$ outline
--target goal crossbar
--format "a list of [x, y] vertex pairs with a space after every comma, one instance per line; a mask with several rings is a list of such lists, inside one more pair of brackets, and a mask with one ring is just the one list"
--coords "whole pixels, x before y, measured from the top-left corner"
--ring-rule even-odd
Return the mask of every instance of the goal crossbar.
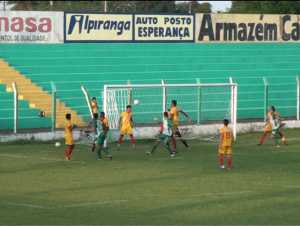
[[104, 85], [104, 91], [105, 89], [109, 89], [128, 88], [151, 88], [168, 87], [208, 87], [230, 87], [237, 86], [237, 84], [235, 83], [198, 83], [192, 84], [188, 83], [190, 84], [134, 84], [116, 85]]

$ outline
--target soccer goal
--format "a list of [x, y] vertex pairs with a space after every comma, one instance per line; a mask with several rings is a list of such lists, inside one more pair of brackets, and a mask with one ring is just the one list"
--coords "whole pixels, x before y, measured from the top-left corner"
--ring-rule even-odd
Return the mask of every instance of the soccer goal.
[[[125, 111], [127, 105], [132, 105], [133, 111], [133, 115], [136, 125], [149, 126], [161, 119], [163, 112], [169, 110], [172, 100], [176, 100], [180, 109], [188, 113], [192, 120], [193, 124], [207, 124], [220, 123], [224, 118], [229, 119], [233, 129], [234, 137], [236, 137], [237, 115], [237, 85], [231, 79], [229, 83], [202, 83], [180, 84], [167, 84], [163, 81], [159, 84], [134, 84], [104, 85], [103, 94], [103, 109], [109, 119], [111, 129], [118, 128], [119, 117], [121, 112]], [[184, 117], [181, 118], [183, 126], [185, 123]]]

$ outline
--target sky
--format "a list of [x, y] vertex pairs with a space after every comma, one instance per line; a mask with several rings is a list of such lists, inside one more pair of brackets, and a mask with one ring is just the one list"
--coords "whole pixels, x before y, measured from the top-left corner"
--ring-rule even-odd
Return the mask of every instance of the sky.
[[[198, 1], [201, 2], [209, 2], [212, 6], [213, 13], [214, 12], [221, 11], [225, 11], [228, 7], [229, 9], [231, 5], [231, 1]], [[0, 10], [2, 10], [3, 6], [3, 1], [0, 1]]]
[[198, 1], [201, 3], [205, 2], [209, 2], [212, 6], [213, 13], [214, 12], [221, 11], [225, 11], [226, 9], [231, 7], [231, 1]]
[[[4, 1], [0, 1], [0, 10], [3, 10], [4, 9], [3, 4], [4, 6]], [[8, 2], [7, 4], [8, 1], [6, 1], [6, 9], [7, 11], [10, 7], [11, 9], [11, 6], [7, 6]]]

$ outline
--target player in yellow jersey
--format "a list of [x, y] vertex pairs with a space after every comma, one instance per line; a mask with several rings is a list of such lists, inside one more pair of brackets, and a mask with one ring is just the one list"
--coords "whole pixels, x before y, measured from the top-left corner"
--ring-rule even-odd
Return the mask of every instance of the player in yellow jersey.
[[120, 120], [119, 118], [119, 123], [120, 135], [118, 141], [118, 147], [120, 147], [120, 146], [123, 141], [124, 136], [127, 135], [129, 136], [133, 147], [135, 147], [136, 142], [134, 137], [133, 134], [133, 125], [132, 110], [131, 105], [127, 105], [126, 107], [126, 111], [121, 113]]
[[[275, 119], [279, 121], [281, 121], [279, 112], [277, 112], [274, 106], [270, 106], [267, 116], [266, 122], [264, 127], [264, 131], [262, 135], [259, 140], [259, 144], [257, 145], [261, 145], [264, 144], [265, 140], [267, 137], [267, 136], [272, 134], [273, 129], [275, 129], [274, 122]], [[281, 130], [281, 129], [285, 124], [280, 122], [280, 124], [277, 132], [280, 137], [282, 141], [282, 143], [287, 144], [286, 138]]]
[[233, 135], [232, 130], [228, 127], [229, 121], [226, 119], [225, 118], [223, 122], [224, 126], [219, 130], [220, 139], [219, 148], [218, 147], [219, 161], [219, 165], [221, 169], [225, 169], [224, 160], [225, 156], [227, 159], [227, 169], [229, 169], [229, 171], [232, 167], [232, 149]]
[[172, 135], [173, 147], [175, 151], [176, 149], [176, 141], [175, 136], [179, 138], [182, 143], [183, 143], [185, 147], [189, 148], [189, 146], [185, 140], [181, 138], [183, 137], [182, 136], [179, 130], [180, 113], [183, 114], [191, 123], [191, 120], [187, 113], [183, 111], [177, 106], [177, 102], [176, 100], [172, 100], [171, 103], [170, 113], [170, 117], [172, 121], [173, 125], [172, 132], [173, 133]]
[[73, 134], [73, 130], [75, 126], [72, 124], [71, 119], [71, 114], [69, 113], [67, 113], [65, 117], [66, 119], [65, 126], [65, 130], [64, 134], [66, 147], [65, 152], [65, 158], [66, 160], [70, 160], [72, 155], [73, 150], [75, 146], [74, 143]]
[[93, 114], [98, 113], [99, 110], [98, 105], [96, 98], [97, 97], [93, 97], [90, 104], [91, 104], [92, 112]]

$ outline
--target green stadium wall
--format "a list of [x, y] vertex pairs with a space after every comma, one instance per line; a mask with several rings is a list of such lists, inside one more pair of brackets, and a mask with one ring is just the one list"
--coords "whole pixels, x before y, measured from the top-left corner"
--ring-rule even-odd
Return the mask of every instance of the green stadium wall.
[[[4, 59], [13, 67], [46, 91], [51, 93], [51, 80], [57, 85], [57, 97], [75, 111], [87, 121], [90, 116], [80, 86], [84, 85], [92, 96], [96, 96], [101, 103], [102, 96], [101, 94], [104, 84], [126, 84], [129, 79], [131, 83], [159, 83], [163, 80], [168, 83], [195, 83], [198, 78], [201, 83], [211, 83], [228, 82], [230, 76], [238, 85], [238, 120], [249, 120], [262, 119], [264, 115], [264, 91], [263, 76], [269, 81], [269, 105], [275, 105], [284, 117], [296, 118], [296, 78], [300, 69], [298, 62], [300, 54], [300, 44], [292, 43], [210, 44], [178, 43], [106, 43], [84, 44], [50, 44], [38, 45], [34, 44], [20, 45], [0, 44], [0, 58]], [[206, 97], [202, 101], [201, 114], [203, 123], [210, 120], [218, 120], [225, 115], [217, 112], [227, 111], [221, 96], [215, 96], [207, 93]], [[156, 104], [161, 100], [145, 97], [140, 99], [140, 105], [135, 108], [137, 122], [152, 122], [153, 117], [161, 116], [161, 104]], [[197, 109], [196, 96], [188, 95], [184, 99], [184, 93], [178, 93], [179, 105], [192, 115], [194, 121], [197, 121]], [[21, 128], [29, 127], [36, 128], [51, 126], [51, 121], [38, 122], [28, 119], [26, 125], [20, 124]], [[3, 102], [7, 97], [3, 90], [0, 94], [1, 108], [7, 108], [11, 102]], [[153, 112], [146, 115], [139, 114], [143, 111]], [[1, 123], [0, 129], [8, 128]], [[188, 90], [185, 94], [190, 94]]]

